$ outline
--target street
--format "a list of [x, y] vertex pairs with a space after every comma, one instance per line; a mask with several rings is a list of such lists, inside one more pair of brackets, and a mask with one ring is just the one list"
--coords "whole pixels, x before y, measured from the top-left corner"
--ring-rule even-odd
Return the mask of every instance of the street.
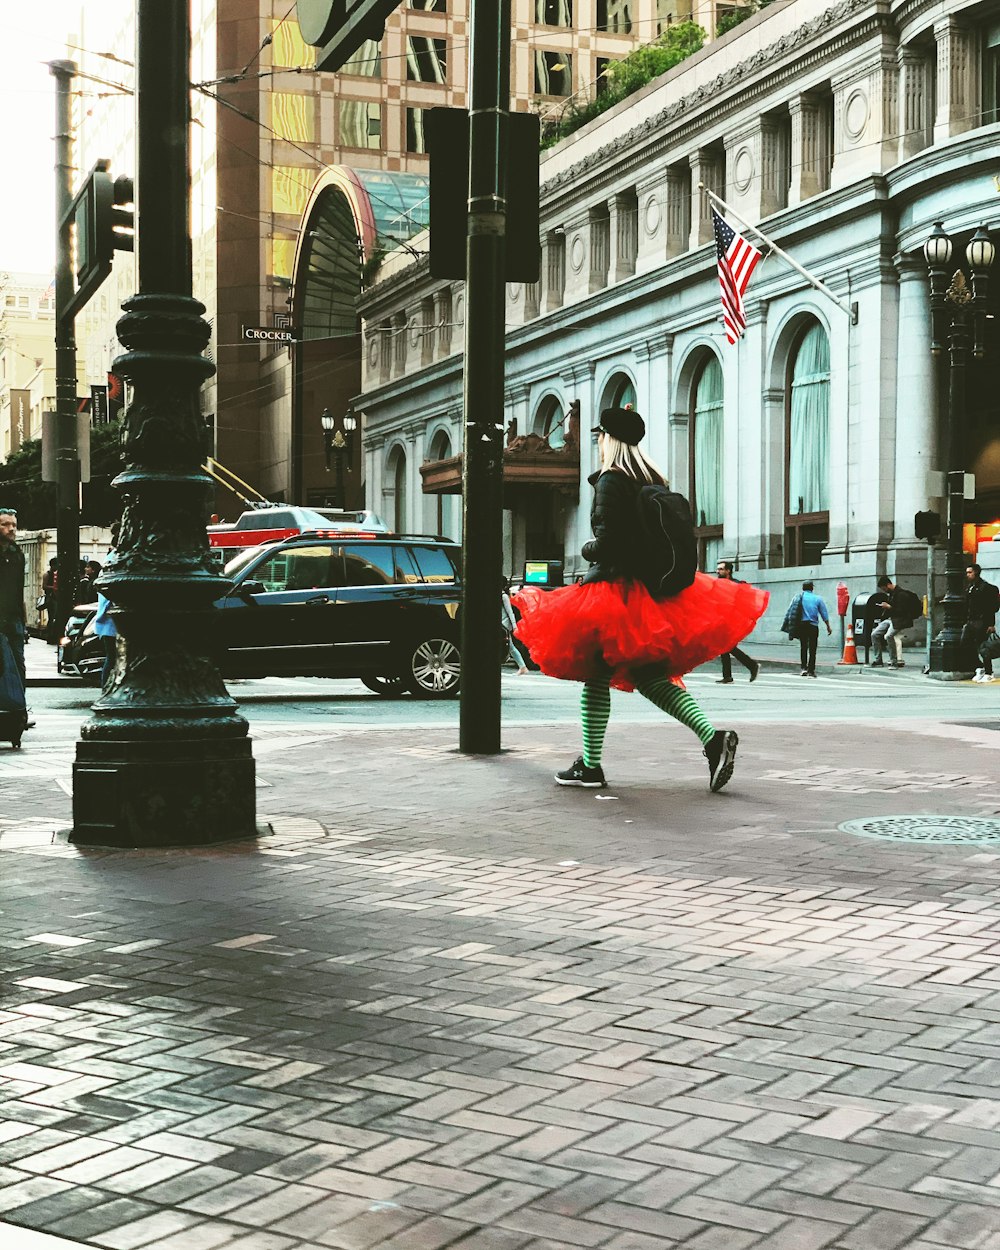
[[[31, 689], [36, 725], [19, 754], [0, 748], [4, 1009], [0, 1016], [0, 1211], [7, 1224], [34, 1230], [111, 1250], [314, 1250], [318, 1247], [492, 1250], [872, 1249], [1000, 1246], [1000, 1098], [996, 1097], [1000, 851], [995, 688], [928, 683], [915, 667], [892, 674], [830, 669], [813, 682], [770, 660], [757, 683], [718, 687], [714, 667], [692, 675], [690, 686], [713, 719], [741, 732], [736, 776], [722, 795], [709, 795], [698, 741], [631, 695], [616, 699], [606, 753], [607, 791], [560, 791], [550, 777], [577, 752], [576, 687], [505, 673], [505, 752], [496, 758], [466, 758], [456, 751], [457, 704], [379, 700], [358, 684], [271, 680], [233, 684], [254, 735], [261, 833], [258, 841], [183, 851], [77, 851], [63, 842], [73, 744], [94, 692], [76, 687]], [[842, 826], [867, 819], [866, 837]]]

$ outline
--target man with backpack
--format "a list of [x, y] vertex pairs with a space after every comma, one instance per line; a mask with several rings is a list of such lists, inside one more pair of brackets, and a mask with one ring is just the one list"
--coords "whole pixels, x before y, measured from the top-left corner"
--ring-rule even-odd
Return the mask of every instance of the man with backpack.
[[901, 668], [905, 666], [902, 656], [903, 650], [903, 635], [923, 614], [923, 603], [915, 593], [894, 583], [887, 575], [878, 578], [877, 585], [881, 598], [882, 619], [872, 628], [871, 637], [874, 654], [871, 667], [883, 667], [883, 649], [885, 641], [891, 644], [894, 657], [889, 663], [888, 667]]

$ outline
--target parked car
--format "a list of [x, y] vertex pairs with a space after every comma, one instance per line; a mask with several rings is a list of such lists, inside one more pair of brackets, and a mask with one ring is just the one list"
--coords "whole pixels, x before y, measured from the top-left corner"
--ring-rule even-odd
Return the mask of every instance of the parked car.
[[457, 695], [460, 683], [459, 617], [461, 601], [459, 544], [421, 536], [325, 530], [299, 534], [246, 551], [225, 566], [233, 588], [217, 602], [211, 625], [210, 649], [225, 677], [299, 676], [356, 677], [381, 696], [395, 696], [407, 691], [422, 698], [445, 698]]
[[68, 675], [82, 677], [90, 684], [99, 684], [105, 658], [103, 646], [93, 627], [98, 605], [94, 602], [75, 606], [67, 621], [64, 633], [57, 647], [57, 671]]

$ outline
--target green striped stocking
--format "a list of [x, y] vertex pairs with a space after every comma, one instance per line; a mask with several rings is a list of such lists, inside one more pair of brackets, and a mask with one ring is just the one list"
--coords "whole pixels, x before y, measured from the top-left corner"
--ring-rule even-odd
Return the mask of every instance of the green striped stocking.
[[587, 681], [583, 686], [581, 697], [581, 709], [583, 744], [583, 759], [586, 767], [593, 768], [600, 766], [605, 734], [610, 715], [611, 699], [608, 679]]
[[692, 730], [704, 744], [708, 744], [715, 732], [714, 727], [690, 693], [674, 684], [661, 674], [654, 676], [640, 672], [633, 674], [637, 690], [649, 701], [675, 719]]

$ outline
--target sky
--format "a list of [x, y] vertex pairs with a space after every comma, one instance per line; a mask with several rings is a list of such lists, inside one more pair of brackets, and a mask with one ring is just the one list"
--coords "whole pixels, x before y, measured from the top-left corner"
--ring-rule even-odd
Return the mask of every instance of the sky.
[[[76, 26], [81, 0], [36, 0], [31, 4], [16, 4], [11, 0], [0, 3], [0, 159], [8, 180], [0, 198], [0, 270], [52, 275], [55, 256], [54, 180], [55, 82], [47, 68], [47, 61], [67, 58], [66, 37]], [[88, 3], [117, 7], [121, 0], [88, 0]], [[111, 78], [116, 67], [109, 65]]]

